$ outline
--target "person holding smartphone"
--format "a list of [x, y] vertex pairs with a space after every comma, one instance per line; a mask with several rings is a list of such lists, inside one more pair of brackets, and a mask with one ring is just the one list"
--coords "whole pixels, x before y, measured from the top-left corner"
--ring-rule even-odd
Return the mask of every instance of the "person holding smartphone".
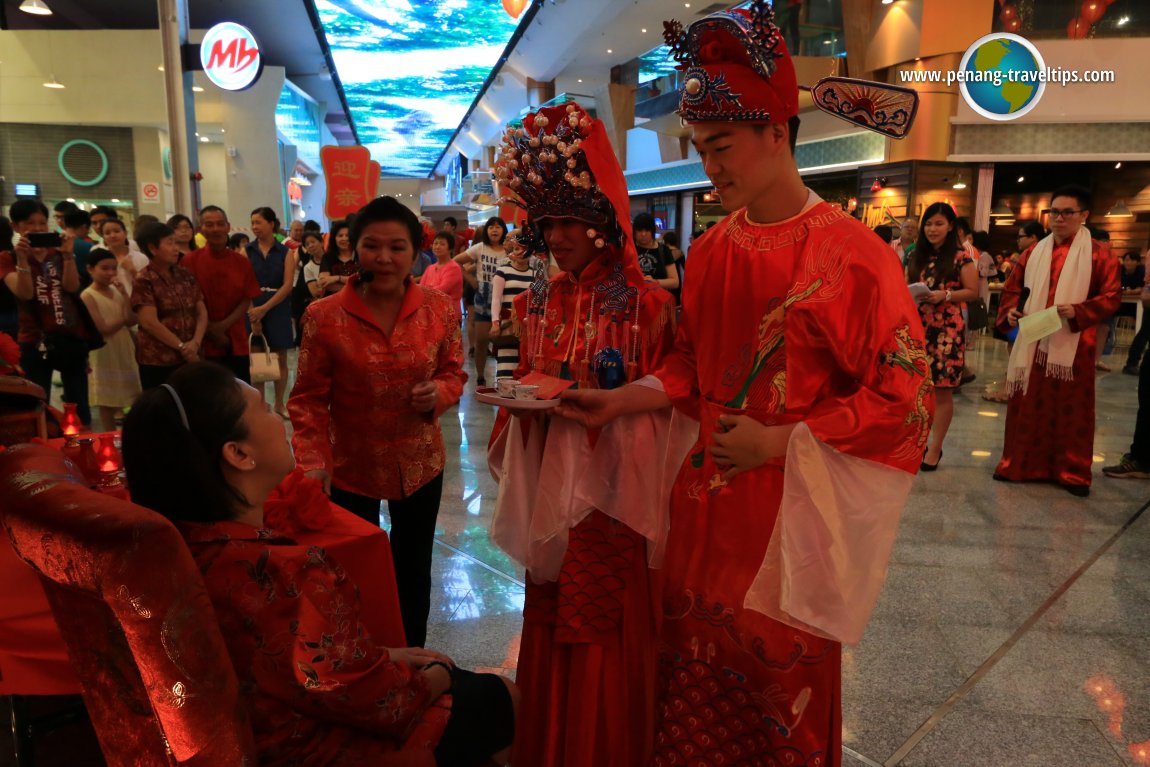
[[88, 354], [91, 337], [90, 320], [77, 295], [81, 285], [73, 252], [74, 237], [49, 231], [47, 206], [37, 200], [23, 199], [13, 203], [9, 212], [13, 228], [19, 238], [12, 251], [0, 253], [0, 278], [18, 300], [19, 314], [18, 340], [21, 351], [21, 365], [31, 381], [50, 394], [53, 370], [60, 372], [64, 390], [63, 401], [77, 404], [77, 414], [86, 428], [91, 421], [88, 393]]

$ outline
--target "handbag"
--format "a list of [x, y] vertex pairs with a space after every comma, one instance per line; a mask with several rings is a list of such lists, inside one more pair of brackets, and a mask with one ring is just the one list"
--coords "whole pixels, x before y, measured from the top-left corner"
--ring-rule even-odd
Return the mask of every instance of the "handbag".
[[988, 311], [984, 299], [981, 297], [967, 303], [967, 330], [978, 331], [987, 327], [988, 323]]
[[[253, 333], [249, 335], [250, 378], [253, 385], [280, 380], [280, 371], [277, 356], [271, 352], [267, 339], [262, 333], [257, 335]], [[257, 337], [263, 342], [263, 352], [257, 352], [254, 348], [254, 342]]]

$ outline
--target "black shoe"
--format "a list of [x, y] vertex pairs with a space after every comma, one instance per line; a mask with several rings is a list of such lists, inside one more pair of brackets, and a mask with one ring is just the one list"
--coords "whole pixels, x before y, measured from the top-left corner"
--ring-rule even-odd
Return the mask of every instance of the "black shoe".
[[1122, 372], [1127, 375], [1138, 376], [1140, 375], [1140, 370], [1138, 366], [1132, 365], [1127, 365], [1123, 367]]
[[925, 472], [932, 472], [937, 470], [943, 456], [943, 451], [940, 451], [939, 460], [934, 464], [929, 464], [924, 461], [920, 463], [920, 471]]
[[963, 374], [960, 380], [960, 385], [965, 385], [971, 383], [976, 380], [977, 376], [973, 372], [968, 372]]
[[1114, 478], [1143, 479], [1150, 479], [1150, 470], [1145, 466], [1135, 459], [1129, 454], [1125, 454], [1120, 464], [1102, 468], [1104, 475]]
[[1078, 497], [1088, 497], [1090, 494], [1090, 487], [1085, 485], [1069, 484], [1062, 486], [1072, 495]]
[[1009, 482], [1014, 481], [1001, 474], [996, 472], [992, 475], [992, 479], [996, 481], [1005, 482]]

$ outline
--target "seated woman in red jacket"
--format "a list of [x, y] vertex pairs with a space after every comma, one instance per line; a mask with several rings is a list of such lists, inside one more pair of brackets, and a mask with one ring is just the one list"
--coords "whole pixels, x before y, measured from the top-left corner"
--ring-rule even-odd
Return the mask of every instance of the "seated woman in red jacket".
[[257, 392], [220, 365], [203, 362], [183, 366], [163, 386], [144, 393], [130, 411], [123, 428], [123, 456], [133, 501], [161, 513], [179, 526], [202, 572], [250, 712], [262, 765], [479, 765], [504, 762], [513, 737], [517, 692], [509, 680], [458, 670], [445, 655], [420, 648], [387, 648], [377, 645], [361, 624], [359, 587], [321, 547], [301, 551], [294, 541], [264, 526], [264, 503], [296, 465], [283, 423]]

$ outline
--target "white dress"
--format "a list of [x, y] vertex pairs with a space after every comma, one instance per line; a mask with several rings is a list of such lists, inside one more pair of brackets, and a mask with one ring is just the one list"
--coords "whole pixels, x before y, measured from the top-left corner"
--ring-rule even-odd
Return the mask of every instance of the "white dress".
[[[131, 406], [141, 389], [135, 355], [135, 343], [128, 328], [122, 327], [115, 333], [105, 338], [105, 346], [90, 353], [89, 401], [92, 406], [120, 408]], [[113, 290], [111, 299], [97, 291], [94, 285], [85, 289], [84, 294], [92, 296], [104, 323], [109, 324], [120, 320], [123, 316], [125, 299], [119, 291]]]

